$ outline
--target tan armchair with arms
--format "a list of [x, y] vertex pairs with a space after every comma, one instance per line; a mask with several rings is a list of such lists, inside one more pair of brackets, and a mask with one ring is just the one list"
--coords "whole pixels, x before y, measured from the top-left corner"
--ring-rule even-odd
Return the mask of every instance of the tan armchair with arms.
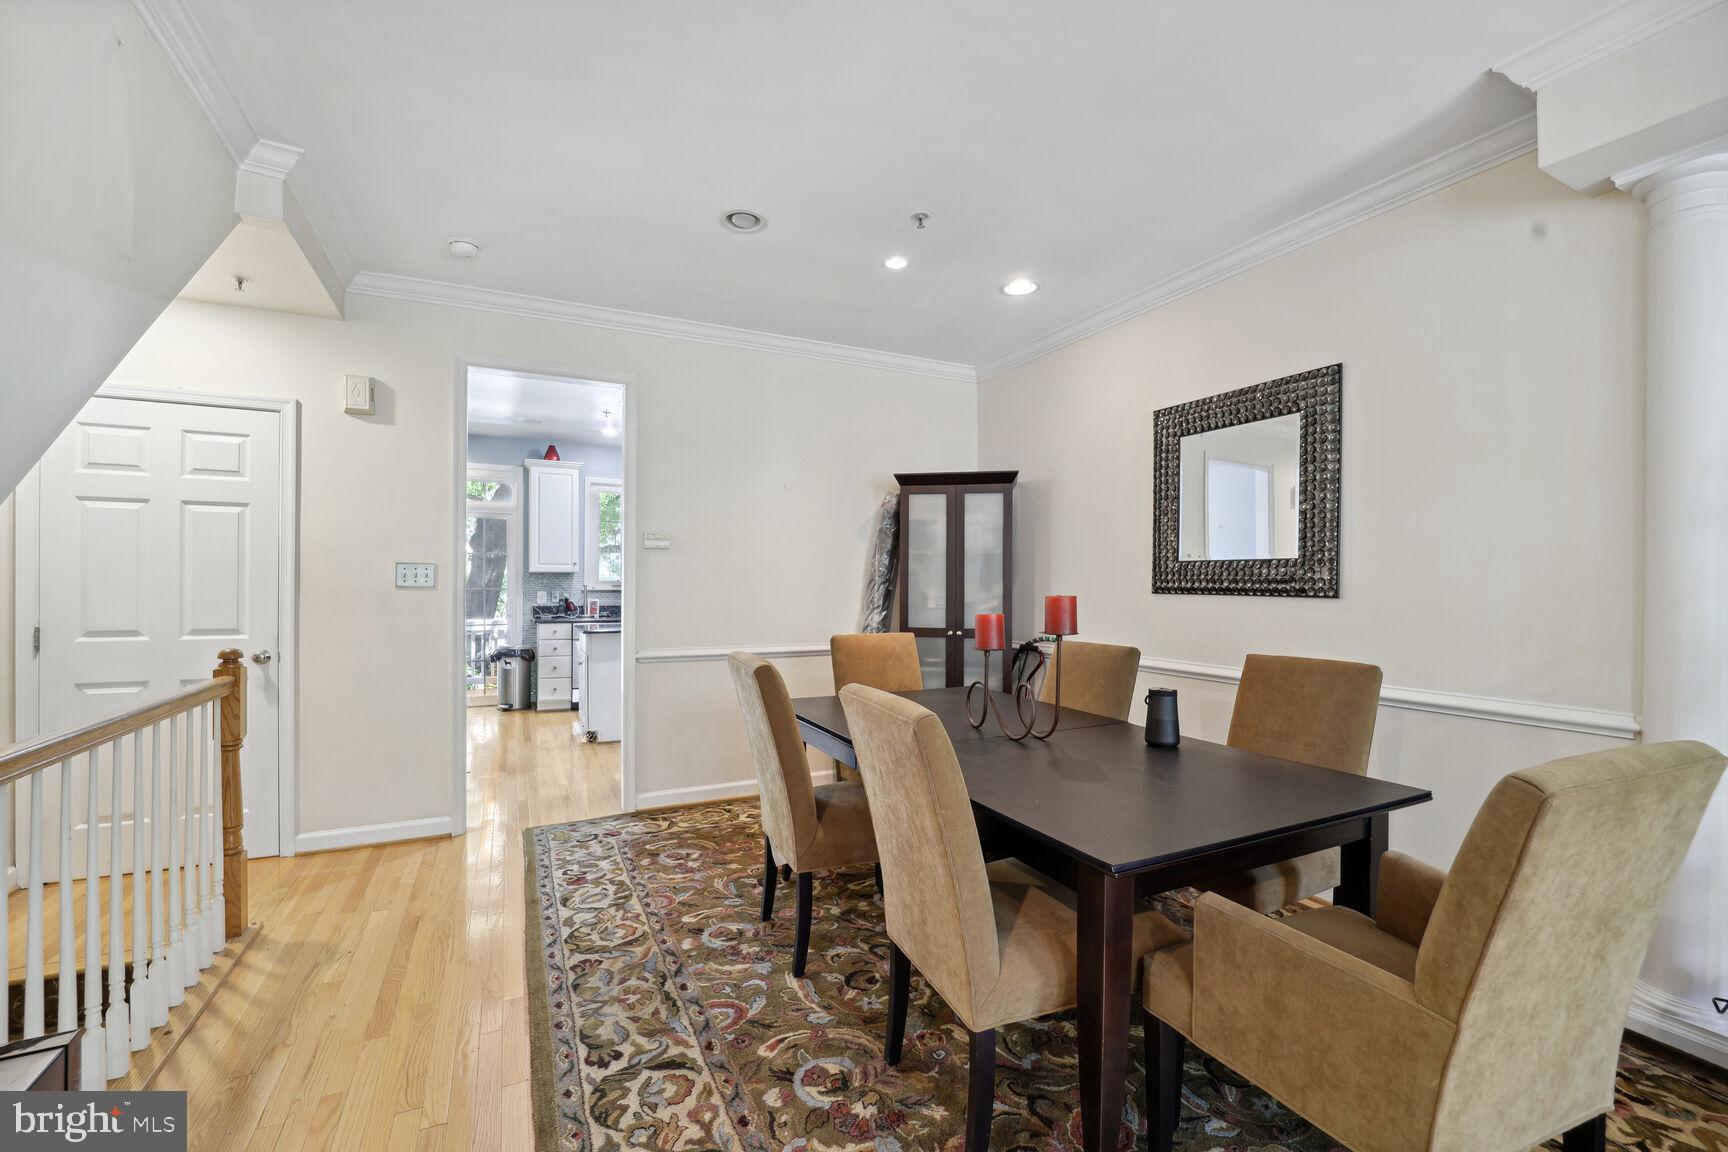
[[1383, 857], [1376, 919], [1337, 906], [1269, 919], [1209, 892], [1197, 904], [1192, 941], [1149, 956], [1144, 981], [1150, 1150], [1169, 1152], [1176, 1124], [1184, 1036], [1356, 1152], [1522, 1152], [1564, 1132], [1567, 1152], [1602, 1150], [1623, 1024], [1635, 977], [1666, 895], [1723, 769], [1723, 756], [1702, 743], [1674, 742], [1570, 757], [1505, 777], [1484, 802], [1448, 874], [1392, 852]]
[[728, 665], [740, 705], [758, 777], [764, 838], [762, 921], [771, 920], [778, 875], [775, 853], [798, 878], [793, 974], [801, 979], [805, 972], [811, 924], [814, 871], [876, 862], [878, 857], [870, 810], [861, 784], [850, 781], [814, 786], [791, 699], [780, 674], [767, 660], [739, 650], [728, 655]]

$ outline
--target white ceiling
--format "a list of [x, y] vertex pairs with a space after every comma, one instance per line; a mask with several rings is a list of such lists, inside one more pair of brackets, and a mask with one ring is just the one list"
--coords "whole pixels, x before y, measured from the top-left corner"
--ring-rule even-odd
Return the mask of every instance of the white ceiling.
[[[614, 446], [622, 445], [623, 392], [617, 385], [479, 368], [472, 368], [468, 377], [468, 426], [471, 433], [540, 439], [552, 438]], [[609, 410], [611, 423], [620, 433], [609, 438], [602, 431], [607, 422], [602, 412]]]
[[[1531, 111], [1531, 97], [1485, 70], [1602, 7], [1603, 0], [1332, 0], [1214, 0], [1186, 4], [1107, 0], [1068, 6], [1017, 0], [831, 5], [798, 0], [602, 4], [589, 0], [520, 0], [504, 6], [460, 0], [186, 0], [260, 134], [302, 147], [360, 268], [972, 364], [1001, 356], [1052, 330]], [[723, 232], [716, 218], [734, 207], [763, 212], [770, 225], [751, 237]], [[452, 234], [481, 240], [480, 257], [460, 263], [443, 246]], [[1033, 297], [1007, 298], [999, 285], [1023, 274], [1044, 285]], [[930, 212], [928, 231], [914, 235], [908, 216]], [[881, 266], [895, 252], [912, 260], [901, 273]]]

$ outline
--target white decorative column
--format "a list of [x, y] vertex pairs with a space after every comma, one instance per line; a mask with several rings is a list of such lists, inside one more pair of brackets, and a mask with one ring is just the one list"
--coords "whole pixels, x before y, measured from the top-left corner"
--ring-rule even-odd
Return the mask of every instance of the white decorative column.
[[[1686, 160], [1625, 183], [1648, 208], [1645, 550], [1643, 725], [1645, 742], [1694, 738], [1728, 750], [1728, 148], [1721, 152]], [[1728, 1063], [1728, 1015], [1717, 1014], [1712, 999], [1728, 996], [1728, 786], [1718, 788], [1659, 923], [1634, 999], [1632, 1023], [1716, 1063]]]

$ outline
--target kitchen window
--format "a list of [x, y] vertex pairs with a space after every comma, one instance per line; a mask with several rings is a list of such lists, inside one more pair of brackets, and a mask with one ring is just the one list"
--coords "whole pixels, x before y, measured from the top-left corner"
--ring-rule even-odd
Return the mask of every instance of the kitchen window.
[[613, 478], [587, 477], [584, 523], [585, 544], [583, 568], [586, 586], [592, 588], [619, 588], [622, 582], [624, 527], [622, 481]]

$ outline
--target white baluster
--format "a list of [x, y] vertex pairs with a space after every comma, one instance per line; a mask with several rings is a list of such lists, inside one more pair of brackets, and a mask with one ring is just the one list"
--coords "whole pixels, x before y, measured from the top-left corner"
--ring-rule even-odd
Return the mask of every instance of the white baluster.
[[45, 1033], [43, 854], [44, 828], [43, 795], [46, 784], [45, 773], [40, 770], [29, 777], [31, 785], [31, 799], [28, 841], [28, 880], [26, 948], [26, 979], [24, 997], [23, 1038], [27, 1039], [41, 1036]]
[[153, 1028], [167, 1024], [169, 1009], [164, 900], [164, 863], [166, 851], [163, 835], [163, 779], [166, 768], [164, 760], [162, 722], [158, 722], [153, 728], [150, 880], [153, 887], [150, 903], [152, 934], [151, 954], [147, 979], [149, 987], [149, 1025]]
[[180, 828], [181, 724], [179, 715], [169, 718], [169, 755], [165, 768], [168, 780], [168, 809], [165, 829], [168, 891], [166, 910], [168, 925], [168, 949], [164, 980], [168, 1005], [172, 1007], [183, 1003], [186, 984], [184, 976], [186, 966], [181, 919], [183, 909], [180, 875]]
[[224, 822], [222, 796], [222, 768], [221, 764], [219, 702], [212, 702], [208, 738], [211, 751], [211, 797], [212, 849], [211, 853], [213, 880], [208, 918], [210, 938], [214, 952], [220, 952], [226, 949], [226, 917], [224, 895], [225, 858], [224, 853]]
[[186, 832], [186, 849], [183, 866], [185, 889], [184, 935], [185, 953], [185, 982], [187, 989], [196, 986], [199, 981], [201, 968], [209, 966], [203, 948], [202, 907], [199, 888], [201, 877], [199, 836], [201, 825], [198, 807], [200, 798], [200, 759], [203, 743], [198, 721], [200, 709], [187, 712], [186, 784], [185, 793], [187, 809]]
[[146, 917], [148, 905], [149, 874], [146, 869], [146, 795], [143, 772], [143, 734], [141, 730], [133, 734], [133, 779], [132, 956], [131, 981], [128, 999], [130, 1019], [130, 1051], [146, 1050], [150, 1042], [150, 1018], [148, 972], [149, 940]]
[[[112, 745], [112, 779], [110, 793], [109, 931], [108, 1011], [104, 1024], [106, 1042], [105, 1075], [111, 1080], [127, 1074], [130, 1063], [130, 1027], [125, 978], [123, 826], [121, 816], [124, 798], [122, 742], [117, 738]], [[133, 752], [136, 757], [139, 740], [134, 732]]]
[[77, 1002], [75, 928], [72, 881], [72, 812], [73, 804], [71, 762], [69, 758], [61, 762], [59, 804], [59, 876], [60, 936], [57, 1019], [56, 1032], [63, 1033], [77, 1028]]
[[197, 855], [202, 867], [197, 902], [200, 929], [199, 944], [200, 969], [208, 969], [213, 965], [215, 950], [209, 923], [214, 864], [210, 847], [217, 818], [208, 804], [211, 793], [209, 784], [210, 750], [209, 729], [213, 703], [208, 703], [200, 707], [198, 714], [198, 761], [200, 808], [201, 817]]
[[100, 879], [98, 826], [100, 821], [100, 748], [92, 748], [87, 757], [88, 776], [87, 781], [85, 878], [84, 896], [85, 928], [84, 1030], [81, 1037], [80, 1090], [98, 1091], [106, 1085], [105, 1066], [106, 1039], [102, 1023], [102, 1005]]

